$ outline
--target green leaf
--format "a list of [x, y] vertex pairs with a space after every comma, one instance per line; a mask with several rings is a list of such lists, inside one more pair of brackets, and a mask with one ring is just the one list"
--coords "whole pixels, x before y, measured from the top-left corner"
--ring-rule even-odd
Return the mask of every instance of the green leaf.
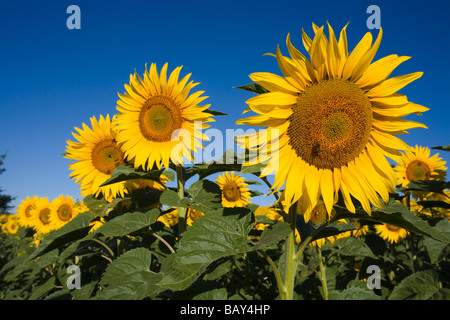
[[443, 242], [435, 240], [431, 238], [428, 237], [424, 239], [424, 244], [429, 255], [431, 264], [432, 263], [437, 263], [441, 260], [442, 256], [441, 255], [446, 247], [448, 246], [448, 243]]
[[209, 113], [215, 116], [228, 115], [228, 114], [214, 110], [208, 109], [203, 112]]
[[262, 233], [258, 242], [253, 249], [258, 250], [266, 248], [278, 243], [280, 241], [287, 238], [288, 234], [289, 236], [290, 228], [289, 223], [285, 222], [278, 222], [265, 228]]
[[205, 212], [220, 208], [221, 206], [221, 191], [219, 186], [215, 183], [208, 180], [199, 180], [192, 184], [187, 191], [192, 198], [192, 202], [190, 205], [191, 208]]
[[36, 300], [40, 298], [48, 293], [54, 289], [55, 285], [56, 277], [54, 276], [52, 276], [43, 284], [36, 288], [33, 288], [33, 290], [31, 296], [27, 299], [32, 300]]
[[78, 215], [61, 228], [53, 231], [44, 238], [37, 249], [29, 258], [33, 258], [44, 254], [45, 253], [58, 248], [58, 249], [72, 242], [82, 239], [87, 236], [89, 231], [91, 228], [89, 225], [92, 220], [95, 216], [89, 212], [85, 212]]
[[101, 187], [112, 184], [129, 180], [138, 179], [152, 180], [157, 182], [164, 186], [160, 180], [160, 176], [164, 170], [162, 169], [159, 170], [143, 171], [135, 169], [133, 165], [120, 165], [114, 170], [109, 179], [99, 186]]
[[166, 189], [161, 195], [160, 200], [161, 204], [171, 207], [178, 207], [180, 204], [181, 199], [177, 192], [174, 191], [170, 189]]
[[106, 201], [104, 198], [97, 198], [92, 195], [88, 195], [83, 199], [83, 203], [88, 207], [91, 213], [97, 216], [103, 217], [106, 213], [116, 206], [117, 204], [121, 202], [126, 199], [118, 198], [116, 198], [111, 202]]
[[208, 265], [220, 258], [250, 251], [252, 248], [248, 243], [248, 234], [254, 225], [253, 216], [248, 209], [240, 208], [226, 208], [209, 212], [195, 221], [195, 223], [186, 231], [181, 239], [176, 253], [171, 255], [163, 261], [162, 270], [164, 277], [159, 284], [162, 288], [174, 290], [181, 290], [187, 287], [195, 281], [202, 273]]
[[373, 291], [368, 288], [367, 285], [359, 280], [352, 280], [347, 284], [347, 288], [340, 292], [338, 296], [337, 295], [337, 300], [381, 300], [381, 296], [376, 295]]
[[417, 216], [406, 207], [392, 199], [383, 206], [385, 207], [374, 209], [370, 216], [362, 210], [357, 210], [356, 213], [349, 213], [346, 208], [335, 205], [334, 207], [337, 213], [337, 219], [346, 218], [362, 219], [382, 223], [390, 224], [434, 239], [448, 243], [450, 243], [450, 224], [446, 223], [434, 226], [432, 226], [421, 218]]
[[146, 227], [150, 226], [158, 217], [161, 212], [157, 209], [153, 209], [145, 213], [141, 212], [129, 212], [114, 218], [111, 220], [104, 223], [104, 224], [94, 231], [95, 234], [100, 233], [106, 236], [121, 236], [126, 235]]
[[126, 252], [120, 256], [110, 264], [108, 266], [101, 280], [102, 289], [95, 298], [101, 300], [140, 300], [144, 298], [153, 296], [160, 292], [160, 288], [156, 284], [162, 279], [162, 274], [155, 273], [150, 271], [151, 257], [151, 252], [144, 248], [137, 248]]
[[399, 188], [399, 191], [403, 192], [408, 191], [418, 191], [431, 192], [435, 193], [444, 194], [443, 190], [446, 189], [450, 188], [450, 182], [435, 180], [419, 180], [411, 182], [404, 188]]
[[338, 253], [345, 256], [358, 256], [369, 257], [377, 259], [378, 258], [364, 242], [364, 241], [358, 238], [352, 237], [347, 237], [343, 238], [339, 238], [332, 244], [338, 248]]
[[261, 94], [269, 92], [269, 91], [260, 85], [256, 83], [252, 83], [242, 86], [235, 87], [235, 88], [244, 90], [259, 94]]
[[429, 299], [434, 295], [439, 292], [438, 277], [437, 273], [433, 270], [426, 270], [414, 273], [402, 280], [402, 282], [395, 287], [389, 297], [389, 300], [425, 300]]
[[440, 146], [432, 147], [431, 149], [441, 150], [446, 151], [450, 151], [450, 145], [445, 145], [447, 146]]

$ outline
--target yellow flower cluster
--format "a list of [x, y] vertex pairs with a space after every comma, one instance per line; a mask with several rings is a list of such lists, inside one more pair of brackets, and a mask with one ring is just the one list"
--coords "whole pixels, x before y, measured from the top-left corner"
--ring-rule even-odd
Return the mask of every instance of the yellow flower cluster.
[[16, 214], [2, 215], [0, 222], [1, 228], [4, 233], [11, 234], [15, 234], [19, 228], [30, 228], [34, 230], [34, 238], [37, 239], [36, 245], [38, 245], [40, 239], [51, 231], [62, 227], [80, 213], [89, 210], [82, 202], [77, 202], [70, 196], [61, 195], [50, 202], [47, 197], [41, 197], [35, 196], [31, 198], [29, 196], [21, 202], [16, 211]]

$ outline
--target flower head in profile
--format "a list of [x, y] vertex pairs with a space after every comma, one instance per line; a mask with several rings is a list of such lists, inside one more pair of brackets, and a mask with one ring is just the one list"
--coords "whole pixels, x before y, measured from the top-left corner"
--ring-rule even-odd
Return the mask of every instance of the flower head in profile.
[[420, 113], [429, 109], [409, 101], [407, 97], [397, 91], [422, 76], [422, 71], [388, 78], [394, 69], [409, 58], [393, 54], [372, 62], [380, 45], [383, 32], [381, 28], [375, 42], [369, 31], [350, 53], [347, 43], [346, 25], [337, 38], [332, 27], [328, 24], [328, 39], [323, 28], [313, 24], [314, 37], [310, 38], [303, 30], [302, 39], [309, 58], [293, 46], [288, 35], [286, 42], [290, 57], [283, 55], [279, 47], [274, 55], [283, 76], [261, 71], [249, 77], [266, 91], [247, 100], [248, 108], [243, 112], [254, 111], [257, 115], [241, 119], [236, 123], [267, 128], [253, 134], [237, 137], [238, 144], [254, 153], [267, 155], [268, 164], [262, 172], [262, 177], [274, 173], [273, 190], [278, 191], [284, 186], [285, 210], [301, 198], [303, 215], [308, 216], [315, 207], [319, 199], [323, 199], [327, 213], [331, 214], [333, 205], [341, 195], [348, 210], [355, 213], [353, 198], [359, 201], [365, 211], [370, 214], [372, 205], [382, 207], [381, 199], [387, 202], [390, 192], [394, 192], [396, 183], [395, 172], [386, 158], [396, 159], [401, 155], [399, 150], [407, 150], [409, 146], [396, 136], [414, 128], [427, 128], [423, 124], [401, 118], [412, 113]]
[[83, 129], [75, 128], [77, 132], [72, 134], [77, 141], [67, 141], [66, 158], [76, 160], [68, 166], [73, 171], [70, 176], [75, 182], [80, 184], [81, 196], [92, 195], [96, 196], [103, 195], [105, 199], [109, 201], [118, 196], [123, 197], [125, 191], [123, 182], [116, 183], [104, 186], [101, 186], [106, 180], [110, 178], [115, 168], [125, 163], [123, 154], [116, 140], [117, 130], [115, 123], [115, 119], [110, 119], [109, 114], [106, 117], [100, 116], [98, 120], [94, 117], [90, 118], [91, 124], [91, 128], [83, 123]]
[[375, 225], [375, 230], [378, 235], [385, 240], [386, 240], [390, 243], [397, 243], [408, 235], [408, 231], [407, 230], [390, 224], [384, 223], [383, 224], [379, 224]]
[[151, 170], [155, 165], [159, 169], [163, 166], [168, 169], [170, 160], [177, 165], [182, 165], [184, 161], [183, 157], [193, 162], [193, 153], [197, 152], [198, 148], [203, 148], [202, 140], [209, 140], [200, 130], [210, 127], [205, 123], [213, 120], [211, 114], [207, 112], [209, 105], [199, 105], [207, 97], [201, 96], [204, 91], [190, 92], [198, 83], [189, 80], [190, 74], [179, 80], [181, 67], [177, 67], [167, 78], [167, 62], [162, 68], [158, 75], [156, 64], [151, 63], [150, 70], [146, 68], [142, 78], [136, 73], [130, 76], [129, 85], [125, 84], [126, 93], [118, 94], [120, 98], [117, 102], [118, 117], [117, 121], [119, 132], [116, 140], [120, 143], [126, 159], [133, 162], [136, 168], [141, 167], [146, 170]]

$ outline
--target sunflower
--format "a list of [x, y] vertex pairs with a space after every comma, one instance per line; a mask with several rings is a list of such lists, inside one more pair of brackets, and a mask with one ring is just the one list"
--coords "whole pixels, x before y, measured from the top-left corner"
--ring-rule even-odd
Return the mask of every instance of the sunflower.
[[[423, 147], [416, 145], [416, 146], [405, 151], [399, 159], [397, 164], [394, 169], [397, 175], [397, 179], [398, 183], [405, 187], [410, 183], [417, 180], [445, 180], [446, 172], [447, 167], [443, 166], [447, 163], [440, 158], [438, 153], [430, 157], [430, 149], [427, 147]], [[422, 192], [418, 192], [414, 191], [413, 195], [415, 198], [426, 195]]]
[[385, 240], [386, 240], [390, 243], [396, 243], [403, 239], [408, 235], [408, 231], [402, 228], [388, 224], [384, 223], [382, 224], [375, 225], [375, 230], [378, 235]]
[[17, 208], [16, 212], [19, 219], [18, 224], [26, 228], [27, 227], [31, 227], [30, 223], [30, 219], [31, 215], [30, 212], [33, 206], [39, 197], [35, 196], [31, 199], [28, 195], [26, 199], [21, 201], [21, 203]]
[[50, 209], [50, 213], [49, 217], [50, 223], [54, 229], [59, 229], [67, 223], [76, 216], [79, 212], [76, 202], [72, 197], [60, 195], [60, 196], [56, 198], [51, 202]]
[[115, 168], [125, 163], [123, 153], [116, 142], [117, 128], [113, 120], [107, 114], [106, 118], [100, 115], [98, 122], [95, 117], [90, 118], [92, 129], [83, 123], [83, 129], [75, 128], [78, 134], [72, 133], [77, 142], [67, 141], [66, 157], [77, 161], [68, 165], [72, 171], [70, 177], [75, 179], [75, 183], [80, 183], [81, 195], [83, 196], [92, 194], [97, 197], [101, 194], [109, 201], [118, 196], [124, 196], [124, 183], [122, 182], [100, 187], [112, 174]]
[[178, 222], [179, 220], [178, 213], [177, 209], [169, 209], [162, 215], [158, 217], [156, 221], [158, 221], [162, 223], [167, 227], [175, 226]]
[[247, 188], [248, 184], [244, 182], [244, 178], [239, 175], [235, 175], [234, 171], [229, 172], [224, 172], [224, 174], [217, 177], [216, 181], [220, 188], [222, 192], [222, 203], [223, 207], [244, 207], [250, 202], [251, 196], [250, 190]]
[[16, 234], [19, 228], [19, 217], [16, 215], [10, 214], [6, 223], [5, 226], [7, 233], [12, 234]]
[[347, 46], [346, 26], [341, 30], [339, 42], [329, 24], [329, 39], [325, 36], [324, 29], [313, 24], [315, 35], [312, 40], [303, 30], [302, 41], [311, 59], [308, 59], [292, 45], [288, 34], [286, 43], [291, 58], [282, 55], [279, 46], [274, 55], [284, 76], [263, 72], [250, 74], [250, 78], [268, 91], [247, 100], [248, 107], [244, 112], [251, 110], [259, 115], [240, 119], [236, 124], [267, 127], [259, 132], [237, 137], [237, 143], [254, 154], [265, 155], [268, 164], [262, 172], [261, 177], [275, 172], [273, 190], [278, 191], [284, 185], [287, 212], [290, 205], [302, 198], [302, 213], [308, 216], [322, 196], [327, 212], [331, 215], [333, 204], [341, 193], [346, 206], [350, 212], [356, 212], [352, 197], [358, 199], [366, 213], [371, 213], [371, 203], [377, 207], [382, 205], [380, 198], [387, 202], [390, 192], [394, 192], [396, 179], [393, 169], [386, 158], [395, 159], [400, 156], [399, 150], [408, 150], [407, 144], [393, 134], [405, 134], [407, 129], [419, 127], [426, 128], [423, 124], [402, 119], [403, 116], [428, 110], [423, 106], [409, 102], [406, 96], [396, 92], [421, 76], [420, 72], [388, 78], [394, 69], [409, 58], [390, 55], [371, 63], [381, 42], [382, 32], [381, 28], [375, 43], [369, 31], [349, 54]]
[[190, 74], [178, 82], [181, 67], [176, 67], [167, 80], [167, 62], [162, 68], [159, 76], [156, 65], [152, 63], [149, 70], [146, 68], [142, 79], [137, 73], [130, 75], [130, 84], [125, 86], [126, 94], [118, 94], [120, 98], [117, 102], [119, 132], [117, 138], [122, 147], [126, 158], [133, 161], [136, 168], [141, 166], [146, 170], [152, 169], [155, 164], [159, 169], [163, 166], [168, 169], [170, 160], [177, 165], [183, 165], [183, 156], [193, 162], [193, 153], [197, 152], [197, 148], [203, 148], [201, 140], [209, 140], [200, 130], [210, 127], [204, 123], [212, 120], [211, 114], [205, 111], [210, 105], [199, 105], [206, 97], [202, 97], [203, 91], [198, 91], [189, 95], [190, 90], [199, 83], [188, 82]]
[[51, 213], [50, 207], [51, 203], [49, 201], [47, 197], [43, 198], [38, 198], [30, 212], [31, 214], [30, 221], [30, 225], [32, 225], [36, 232], [44, 235], [50, 232], [53, 228], [50, 222], [50, 211]]

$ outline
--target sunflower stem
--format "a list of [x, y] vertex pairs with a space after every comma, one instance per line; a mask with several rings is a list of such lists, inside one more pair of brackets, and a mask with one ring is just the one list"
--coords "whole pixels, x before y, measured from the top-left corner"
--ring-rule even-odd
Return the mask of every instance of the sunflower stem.
[[318, 247], [317, 249], [318, 251], [320, 272], [318, 272], [318, 275], [322, 285], [323, 290], [323, 294], [324, 300], [328, 300], [328, 291], [326, 275], [325, 268], [321, 252], [321, 248]]
[[296, 209], [297, 206], [295, 202], [289, 209], [288, 217], [290, 225], [291, 230], [285, 244], [285, 276], [284, 287], [285, 291], [280, 293], [282, 300], [293, 300], [294, 291], [296, 274], [299, 259], [296, 259], [295, 248], [295, 241], [296, 219], [297, 214]]
[[[183, 173], [183, 168], [177, 164], [176, 169], [177, 180], [178, 194], [181, 200], [182, 199], [184, 198], [184, 182], [185, 184]], [[184, 207], [177, 207], [178, 217], [179, 218], [178, 223], [179, 233], [179, 237], [181, 237], [184, 232], [186, 228], [186, 224], [185, 209]]]

